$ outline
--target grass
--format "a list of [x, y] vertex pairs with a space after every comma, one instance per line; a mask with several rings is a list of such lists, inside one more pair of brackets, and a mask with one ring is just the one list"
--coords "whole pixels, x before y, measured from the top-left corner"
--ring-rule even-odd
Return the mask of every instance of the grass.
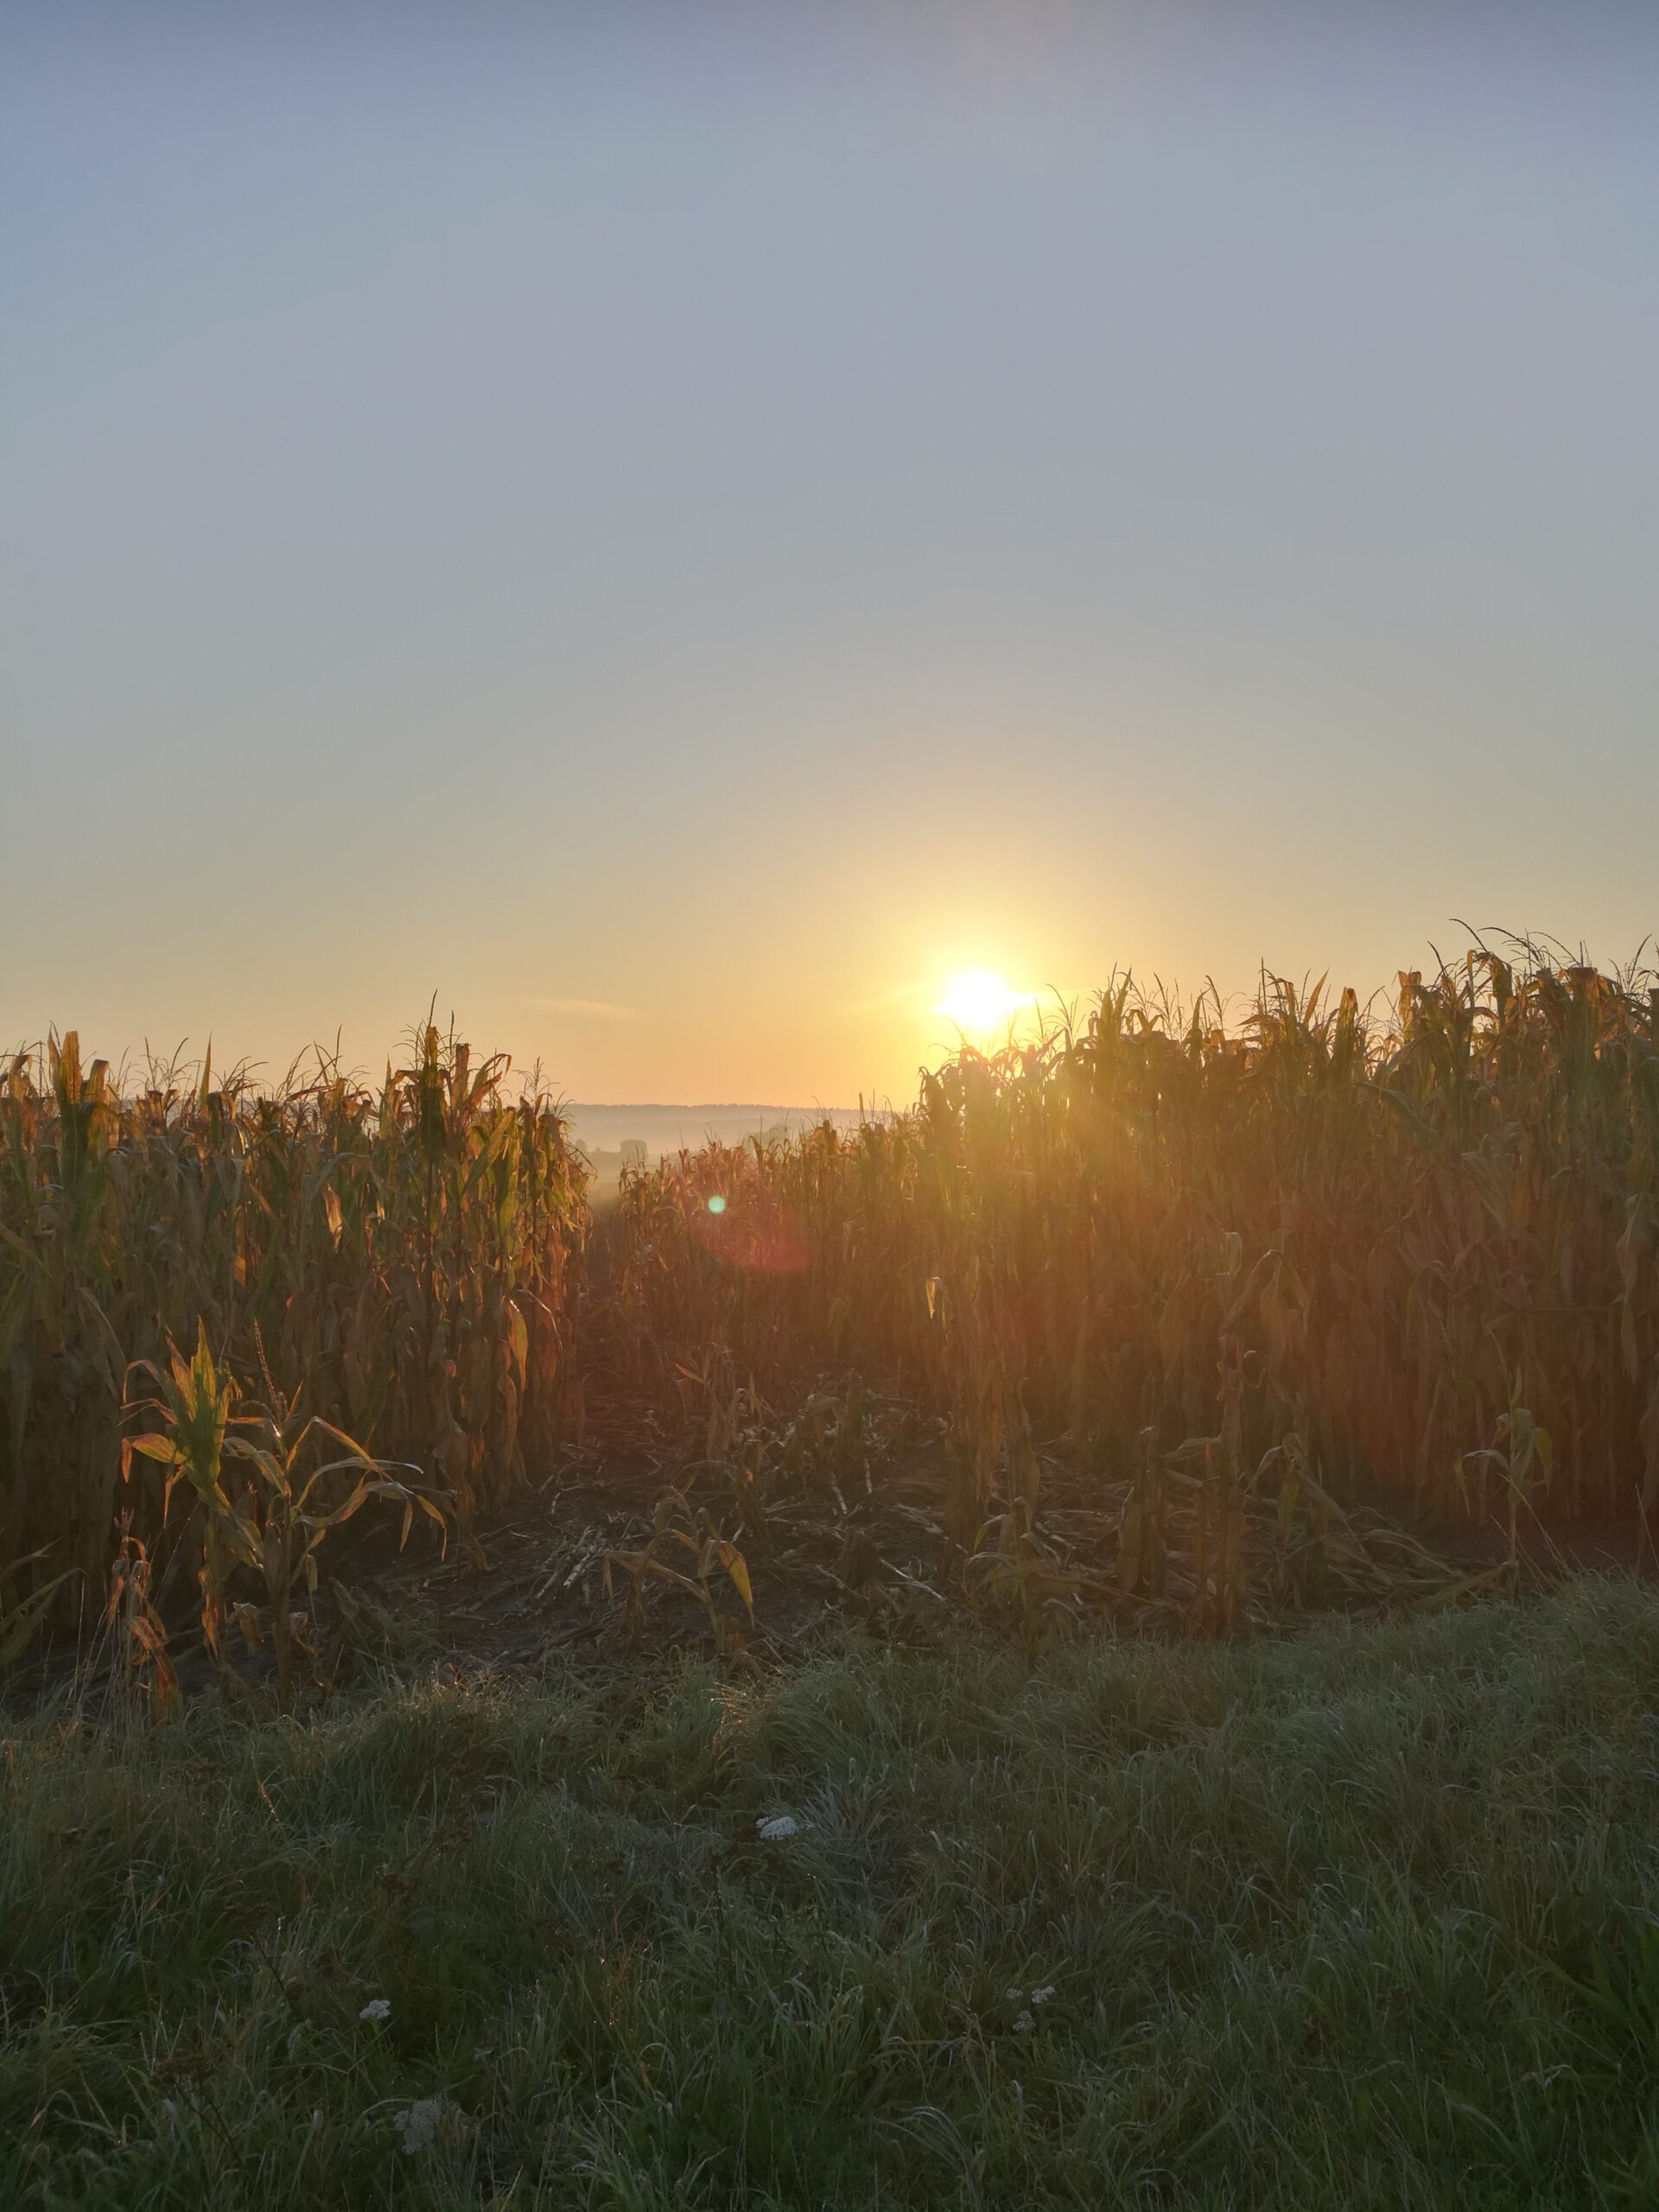
[[[157, 1730], [99, 1719], [73, 1701], [8, 1722], [0, 1809], [0, 2201], [69, 2208], [844, 2206], [1643, 2206], [1659, 2200], [1659, 1597], [1632, 1581], [1584, 1580], [1538, 1601], [1201, 1647], [1076, 1637], [1036, 1662], [952, 1624], [931, 1641], [842, 1643], [774, 1676], [651, 1653], [524, 1676], [388, 1678], [283, 1721], [201, 1700]], [[802, 1823], [793, 1839], [760, 1841], [756, 1820], [785, 1812]]]

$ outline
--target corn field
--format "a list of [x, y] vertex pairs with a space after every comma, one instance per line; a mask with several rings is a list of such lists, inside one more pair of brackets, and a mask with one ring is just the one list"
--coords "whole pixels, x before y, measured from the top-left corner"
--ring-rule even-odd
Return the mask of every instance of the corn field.
[[[1209, 995], [1187, 1009], [1117, 978], [1083, 1019], [925, 1071], [912, 1109], [781, 1142], [709, 1147], [624, 1174], [619, 1204], [593, 1224], [581, 1156], [547, 1095], [506, 1096], [507, 1066], [427, 1026], [375, 1089], [326, 1059], [275, 1089], [160, 1067], [121, 1084], [68, 1033], [11, 1061], [0, 1081], [0, 1633], [46, 1591], [134, 1589], [183, 1537], [159, 1466], [133, 1455], [134, 1376], [196, 1351], [200, 1374], [266, 1408], [263, 1465], [276, 1465], [289, 1417], [337, 1430], [391, 1484], [463, 1532], [554, 1464], [601, 1400], [611, 1436], [678, 1434], [672, 1519], [607, 1555], [635, 1601], [647, 1580], [693, 1586], [713, 1618], [710, 1578], [775, 1544], [767, 1488], [818, 1482], [837, 1498], [842, 1566], [861, 1546], [842, 1485], [918, 1520], [895, 1440], [922, 1435], [945, 1474], [931, 1522], [967, 1594], [995, 1589], [1027, 1610], [1101, 1599], [1217, 1633], [1286, 1595], [1427, 1588], [1426, 1559], [1382, 1524], [1506, 1526], [1513, 1565], [1520, 1520], [1644, 1528], [1659, 1493], [1659, 989], [1646, 974], [1561, 963], [1525, 947], [1511, 960], [1479, 948], [1433, 976], [1405, 974], [1386, 1013], [1271, 979], [1232, 1024]], [[712, 1473], [727, 1504], [689, 1502]]]
[[961, 1524], [971, 1529], [1000, 1491], [1033, 1493], [1038, 1444], [1098, 1481], [1133, 1485], [1147, 1460], [1208, 1442], [1241, 1480], [1287, 1449], [1331, 1492], [1438, 1523], [1527, 1513], [1638, 1527], [1659, 1491], [1659, 992], [1647, 976], [1554, 963], [1526, 949], [1512, 962], [1480, 949], [1431, 978], [1404, 973], [1387, 1018], [1368, 1017], [1354, 996], [1267, 981], [1245, 1020], [1229, 1029], [1211, 997], [1185, 1011], [1116, 980], [1084, 1020], [987, 1056], [968, 1050], [924, 1077], [915, 1109], [843, 1135], [826, 1124], [791, 1145], [688, 1153], [626, 1180], [618, 1223], [613, 1357], [639, 1387], [668, 1382], [701, 1403], [714, 1372], [775, 1395], [806, 1370], [849, 1371], [949, 1415]]
[[465, 1521], [503, 1497], [580, 1417], [580, 1389], [571, 1355], [569, 1283], [584, 1246], [588, 1210], [562, 1117], [544, 1095], [507, 1100], [502, 1058], [474, 1065], [467, 1046], [428, 1027], [416, 1036], [410, 1062], [374, 1092], [321, 1058], [311, 1076], [262, 1093], [245, 1077], [152, 1066], [137, 1085], [118, 1085], [105, 1061], [84, 1062], [75, 1033], [13, 1058], [0, 1076], [0, 1621], [45, 1583], [66, 1577], [101, 1592], [121, 1527], [153, 1548], [164, 1525], [162, 1471], [140, 1459], [122, 1478], [122, 1438], [131, 1430], [132, 1369], [206, 1336], [243, 1388], [340, 1427], [378, 1458], [403, 1464]]

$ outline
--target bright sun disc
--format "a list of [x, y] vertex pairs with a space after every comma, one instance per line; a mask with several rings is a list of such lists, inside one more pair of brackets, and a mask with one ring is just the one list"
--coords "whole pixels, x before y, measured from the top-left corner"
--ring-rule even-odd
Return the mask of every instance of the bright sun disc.
[[965, 1033], [984, 1033], [998, 1028], [1022, 1002], [1001, 976], [987, 969], [960, 971], [949, 980], [943, 996], [935, 1010]]

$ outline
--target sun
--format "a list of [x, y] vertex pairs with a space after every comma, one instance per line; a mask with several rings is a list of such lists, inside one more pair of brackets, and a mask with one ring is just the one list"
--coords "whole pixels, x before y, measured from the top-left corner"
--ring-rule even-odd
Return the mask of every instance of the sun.
[[959, 971], [950, 977], [934, 1011], [950, 1021], [965, 1035], [985, 1035], [999, 1028], [1024, 1002], [1020, 995], [1012, 990], [1001, 976], [992, 969], [976, 969]]

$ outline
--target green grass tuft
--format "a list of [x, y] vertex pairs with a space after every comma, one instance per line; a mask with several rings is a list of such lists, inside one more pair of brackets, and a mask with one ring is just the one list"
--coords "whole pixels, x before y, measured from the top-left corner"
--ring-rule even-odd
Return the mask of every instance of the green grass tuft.
[[[658, 1658], [529, 1679], [391, 1682], [293, 1721], [239, 1718], [205, 1701], [173, 1726], [138, 1733], [63, 1710], [11, 1721], [0, 1777], [0, 2202], [79, 2208], [455, 2207], [1566, 2206], [1659, 2202], [1659, 1598], [1631, 1583], [1584, 1580], [1546, 1601], [1217, 1648], [1070, 1643], [1035, 1665], [964, 1634], [930, 1649], [842, 1649], [769, 1681]], [[756, 1819], [786, 1811], [802, 1823], [793, 1840], [758, 1841]]]

